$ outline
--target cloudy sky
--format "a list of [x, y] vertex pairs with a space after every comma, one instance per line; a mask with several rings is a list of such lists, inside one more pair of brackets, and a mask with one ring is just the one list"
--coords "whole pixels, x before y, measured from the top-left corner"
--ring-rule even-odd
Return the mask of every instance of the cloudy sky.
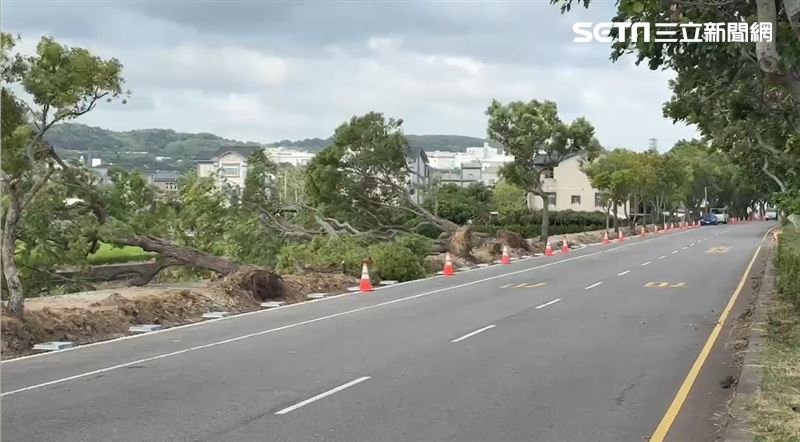
[[79, 122], [117, 130], [144, 128], [169, 128], [186, 132], [209, 132], [232, 138], [260, 142], [330, 136], [336, 126], [353, 115], [375, 110], [403, 119], [407, 134], [457, 134], [484, 137], [486, 128], [485, 110], [491, 99], [509, 100], [550, 99], [557, 103], [564, 121], [583, 115], [595, 125], [600, 142], [607, 147], [624, 146], [642, 151], [650, 138], [657, 138], [662, 151], [679, 139], [693, 137], [695, 130], [662, 118], [660, 105], [670, 96], [667, 83], [672, 74], [635, 66], [631, 57], [612, 64], [608, 59], [609, 48], [603, 43], [572, 44], [572, 24], [576, 21], [607, 21], [613, 14], [613, 2], [593, 1], [591, 10], [576, 10], [564, 16], [546, 0], [526, 2], [397, 2], [139, 1], [68, 1], [4, 0], [0, 13], [2, 30], [23, 36], [22, 51], [31, 51], [42, 34], [50, 35], [69, 45], [89, 48], [104, 57], [116, 57], [124, 64], [124, 75], [133, 96], [127, 105], [105, 103]]

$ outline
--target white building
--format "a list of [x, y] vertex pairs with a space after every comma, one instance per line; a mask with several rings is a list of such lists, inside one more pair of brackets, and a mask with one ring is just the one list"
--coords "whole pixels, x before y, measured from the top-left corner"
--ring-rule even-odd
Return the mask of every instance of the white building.
[[411, 148], [409, 152], [407, 160], [409, 168], [408, 182], [406, 184], [408, 191], [409, 197], [415, 204], [422, 204], [424, 201], [424, 190], [430, 185], [430, 175], [431, 169], [429, 165], [429, 160], [424, 149], [419, 149]]
[[435, 151], [427, 153], [431, 168], [436, 169], [435, 174], [441, 184], [450, 183], [457, 184], [465, 187], [478, 182], [490, 187], [495, 185], [499, 179], [499, 170], [502, 165], [513, 161], [513, 156], [504, 154], [501, 149], [491, 147], [487, 142], [481, 147], [469, 147], [463, 152]]
[[314, 157], [314, 153], [282, 147], [277, 147], [275, 148], [266, 148], [265, 151], [266, 155], [270, 158], [270, 160], [277, 164], [289, 164], [296, 167], [307, 165]]
[[226, 146], [220, 148], [208, 157], [202, 156], [198, 156], [195, 160], [197, 175], [201, 177], [213, 176], [216, 173], [221, 179], [234, 186], [240, 188], [244, 188], [248, 165], [248, 158], [255, 152], [263, 151], [259, 146]]
[[[548, 193], [549, 210], [600, 211], [605, 211], [605, 201], [603, 193], [592, 187], [589, 178], [581, 169], [581, 165], [584, 160], [582, 155], [573, 155], [565, 158], [553, 170], [543, 172], [543, 190]], [[528, 207], [535, 209], [541, 209], [543, 205], [541, 196], [528, 193]], [[545, 159], [545, 155], [537, 155], [534, 159], [534, 163], [542, 164]], [[623, 216], [625, 208], [621, 206], [618, 209], [618, 215]]]

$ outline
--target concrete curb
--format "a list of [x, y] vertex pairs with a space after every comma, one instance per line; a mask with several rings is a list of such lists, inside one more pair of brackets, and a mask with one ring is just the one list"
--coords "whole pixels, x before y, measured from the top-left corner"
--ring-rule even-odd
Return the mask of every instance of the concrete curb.
[[761, 286], [759, 290], [753, 318], [748, 337], [748, 344], [743, 362], [741, 371], [729, 410], [730, 420], [726, 427], [723, 440], [727, 442], [750, 442], [754, 441], [754, 434], [748, 429], [753, 418], [752, 413], [748, 410], [748, 406], [760, 392], [761, 373], [758, 362], [761, 343], [763, 338], [766, 333], [767, 311], [766, 305], [773, 295], [775, 275], [771, 262], [773, 257], [774, 247], [765, 247], [767, 261]]

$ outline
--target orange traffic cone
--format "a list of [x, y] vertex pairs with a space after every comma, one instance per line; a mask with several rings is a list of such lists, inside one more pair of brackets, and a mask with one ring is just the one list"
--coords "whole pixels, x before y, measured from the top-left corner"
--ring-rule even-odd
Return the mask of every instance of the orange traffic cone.
[[446, 257], [443, 272], [444, 276], [451, 276], [455, 274], [449, 251], [446, 255]]
[[623, 242], [624, 240], [624, 236], [622, 232], [622, 230], [619, 230], [618, 240], [619, 242]]
[[605, 231], [604, 236], [602, 242], [603, 245], [609, 244], [610, 242], [608, 237], [608, 233], [606, 232]]
[[561, 252], [564, 253], [569, 253], [569, 248], [566, 236], [564, 236], [562, 242], [562, 247]]
[[553, 251], [549, 240], [548, 238], [546, 245], [545, 252], [545, 256], [553, 256]]
[[502, 251], [501, 264], [510, 264], [510, 259], [508, 246], [504, 244]]
[[647, 234], [644, 226], [641, 226], [641, 230], [640, 237], [645, 237]]
[[371, 283], [368, 271], [367, 261], [363, 261], [362, 266], [362, 271], [359, 289], [362, 292], [368, 292], [373, 291], [373, 287]]

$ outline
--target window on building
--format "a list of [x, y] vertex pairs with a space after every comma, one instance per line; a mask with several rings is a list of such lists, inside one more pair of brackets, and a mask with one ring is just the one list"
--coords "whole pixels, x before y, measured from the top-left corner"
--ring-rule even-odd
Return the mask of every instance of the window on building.
[[554, 170], [552, 169], [546, 169], [542, 174], [543, 178], [550, 178], [550, 179], [554, 178]]
[[576, 204], [580, 205], [581, 203], [581, 196], [579, 195], [572, 195], [571, 198], [571, 204]]
[[556, 193], [547, 193], [548, 203], [549, 206], [555, 206], [557, 202], [556, 195]]
[[177, 190], [177, 184], [174, 182], [166, 182], [165, 185], [165, 189], [168, 190], [172, 191]]
[[595, 206], [598, 207], [605, 207], [607, 203], [607, 198], [605, 194], [600, 192], [596, 193], [595, 194]]
[[223, 163], [221, 169], [224, 176], [232, 177], [236, 177], [240, 176], [240, 169], [238, 163]]

